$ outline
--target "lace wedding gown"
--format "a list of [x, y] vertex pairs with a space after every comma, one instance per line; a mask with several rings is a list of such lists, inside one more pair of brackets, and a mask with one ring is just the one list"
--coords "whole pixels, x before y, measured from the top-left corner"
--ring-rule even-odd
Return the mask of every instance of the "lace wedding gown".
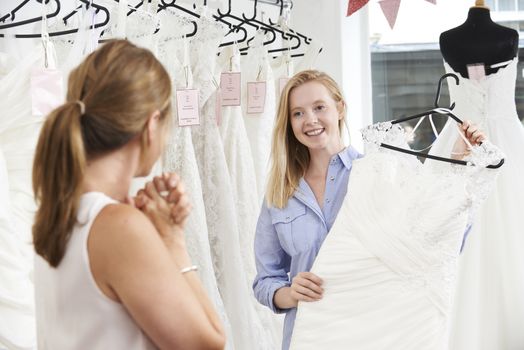
[[0, 81], [0, 106], [2, 113], [0, 120], [0, 286], [0, 348], [17, 349], [34, 349], [36, 345], [36, 336], [33, 275], [33, 250], [31, 229], [36, 206], [32, 189], [32, 170], [33, 156], [44, 117], [32, 115], [30, 86], [32, 69], [44, 66], [44, 55], [41, 42], [36, 47], [12, 67]]
[[[181, 38], [170, 37], [168, 33], [179, 32], [167, 29], [175, 29], [162, 25], [163, 30], [159, 34], [159, 58], [167, 70], [171, 78], [173, 91], [172, 100], [173, 119], [171, 124], [166, 147], [163, 153], [162, 166], [164, 171], [177, 173], [184, 182], [192, 207], [191, 213], [187, 220], [185, 233], [189, 255], [194, 263], [199, 266], [199, 273], [202, 283], [220, 316], [225, 328], [228, 341], [225, 349], [234, 349], [231, 326], [225, 311], [224, 305], [217, 286], [211, 255], [208, 232], [206, 224], [206, 215], [202, 192], [202, 187], [200, 175], [192, 142], [191, 127], [178, 127], [178, 118], [176, 108], [176, 90], [186, 88], [186, 83], [184, 65], [178, 58], [184, 55], [184, 44]], [[172, 27], [179, 20], [171, 16], [161, 17], [163, 24], [168, 22]], [[190, 67], [187, 71], [187, 81], [189, 88], [194, 84]]]
[[233, 188], [221, 138], [215, 115], [216, 92], [218, 85], [218, 70], [216, 66], [216, 53], [225, 32], [214, 19], [208, 17], [204, 11], [198, 24], [198, 32], [191, 42], [191, 60], [194, 64], [194, 88], [199, 88], [200, 125], [191, 127], [192, 139], [198, 166], [201, 177], [207, 224], [214, 266], [218, 284], [233, 330], [233, 340], [236, 349], [275, 349], [270, 333], [263, 326], [255, 308], [256, 301], [249, 287], [245, 263], [242, 258], [240, 241], [239, 218], [235, 204]]
[[311, 270], [324, 280], [324, 296], [319, 302], [299, 303], [290, 349], [345, 349], [374, 350], [378, 349], [419, 350], [447, 349], [448, 322], [451, 309], [459, 252], [468, 217], [489, 193], [498, 171], [483, 167], [489, 164], [497, 163], [503, 156], [497, 148], [488, 142], [475, 147], [469, 160], [478, 166], [447, 165], [438, 171], [425, 165], [412, 156], [378, 147], [382, 142], [404, 148], [406, 137], [400, 126], [387, 122], [370, 126], [363, 132], [366, 149], [366, 157], [354, 161], [348, 185], [348, 192], [334, 224], [323, 244]]
[[[480, 350], [505, 349], [511, 350], [524, 349], [524, 333], [521, 326], [524, 322], [524, 255], [521, 250], [524, 245], [524, 230], [522, 226], [522, 199], [524, 199], [524, 183], [522, 179], [524, 172], [524, 129], [516, 114], [515, 89], [517, 70], [517, 57], [505, 67], [479, 81], [463, 78], [445, 62], [446, 72], [458, 74], [460, 81], [459, 85], [449, 84], [451, 100], [456, 103], [454, 112], [458, 115], [471, 120], [485, 131], [489, 140], [502, 149], [507, 156], [494, 190], [482, 207], [474, 222], [461, 256], [455, 306], [453, 314], [450, 347], [455, 350], [471, 349]], [[451, 150], [455, 137], [452, 124], [447, 124], [430, 153], [445, 154]]]

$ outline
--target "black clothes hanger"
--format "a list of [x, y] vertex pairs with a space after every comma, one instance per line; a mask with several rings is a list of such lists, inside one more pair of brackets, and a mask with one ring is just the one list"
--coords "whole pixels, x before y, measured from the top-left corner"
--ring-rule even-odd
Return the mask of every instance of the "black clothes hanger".
[[[200, 15], [199, 14], [192, 11], [181, 6], [177, 5], [175, 0], [172, 0], [171, 3], [167, 3], [166, 1], [162, 0], [161, 1], [157, 10], [157, 13], [164, 11], [168, 8], [173, 8], [188, 14], [192, 17], [199, 19]], [[198, 24], [196, 20], [188, 19], [189, 21], [193, 26], [193, 31], [189, 33], [185, 33], [183, 36], [187, 38], [193, 37], [197, 33], [198, 29]]]
[[[435, 108], [425, 112], [399, 119], [390, 121], [392, 125], [419, 118], [430, 115], [445, 116], [450, 117], [455, 120], [458, 124], [462, 124], [464, 122], [450, 111], [456, 106], [454, 102], [449, 108], [440, 107], [438, 103], [439, 102], [442, 83], [447, 77], [451, 77], [455, 79], [457, 86], [459, 82], [458, 76], [452, 73], [449, 73], [442, 76], [439, 80], [436, 98], [435, 99]], [[470, 165], [466, 161], [437, 156], [417, 151], [402, 148], [383, 143], [379, 146], [392, 150], [420, 157], [454, 164], [465, 165]], [[504, 159], [501, 159], [498, 164], [488, 165], [487, 168], [494, 169], [500, 168], [504, 163]]]
[[[296, 35], [290, 33], [286, 33], [277, 26], [273, 26], [269, 24], [262, 21], [257, 20], [256, 18], [258, 14], [257, 8], [258, 0], [254, 0], [253, 13], [252, 17], [247, 17], [244, 13], [242, 16], [244, 22], [254, 24], [258, 30], [262, 29], [266, 33], [271, 33], [273, 38], [263, 43], [264, 46], [268, 46], [276, 41], [277, 34], [278, 32], [283, 40], [296, 40], [296, 44], [290, 47], [286, 47], [274, 49], [269, 49], [267, 53], [274, 53], [279, 52], [286, 51], [290, 49], [295, 50], [300, 47], [301, 43], [300, 38]], [[242, 55], [246, 55], [254, 36], [247, 41], [247, 46], [240, 49]]]
[[[87, 0], [80, 0], [87, 6], [92, 6], [96, 9], [95, 13], [98, 13], [100, 11], [104, 12], [105, 16], [103, 21], [90, 26], [89, 29], [97, 28], [102, 27], [108, 24], [110, 19], [110, 14], [108, 10], [104, 7], [100, 5], [91, 2]], [[54, 32], [49, 33], [50, 37], [72, 34], [78, 32], [78, 28], [74, 28], [76, 29], [71, 29]], [[41, 38], [41, 33], [36, 34], [15, 34], [15, 38]], [[4, 34], [0, 33], [0, 37], [4, 37]], [[58, 4], [60, 2], [57, 0]]]
[[[42, 20], [42, 15], [34, 18], [30, 19], [23, 20], [18, 22], [13, 22], [6, 24], [0, 26], [0, 30], [9, 28], [14, 27], [21, 26], [32, 23], [37, 22]], [[21, 3], [14, 9], [7, 14], [0, 18], [0, 22], [5, 22], [9, 17], [13, 21], [17, 12], [27, 4], [31, 0], [25, 0]], [[53, 13], [46, 14], [46, 18], [52, 18], [59, 14], [61, 8], [59, 0], [54, 0], [56, 3], [56, 9]], [[36, 0], [37, 2], [42, 3], [43, 0]], [[46, 0], [46, 5], [52, 0]]]
[[244, 36], [240, 39], [233, 40], [229, 42], [222, 43], [218, 46], [220, 47], [224, 47], [229, 46], [235, 44], [239, 44], [244, 42], [247, 40], [248, 34], [246, 29], [240, 25], [236, 25], [231, 28], [228, 33], [226, 33], [225, 37], [234, 32], [237, 33], [241, 31], [242, 31], [243, 35]]
[[220, 19], [231, 18], [238, 22], [239, 23], [235, 26], [242, 26], [245, 24], [250, 26], [256, 30], [258, 29], [258, 26], [257, 26], [250, 22], [236, 16], [232, 14], [232, 7], [231, 0], [228, 0], [228, 9], [224, 14], [219, 8], [217, 11], [219, 20]]
[[[230, 30], [226, 35], [226, 36], [231, 33], [237, 33], [242, 31], [244, 35], [241, 39], [228, 42], [220, 44], [220, 47], [222, 47], [245, 41], [247, 38], [247, 31], [239, 25], [235, 26], [229, 22], [223, 19], [222, 16], [213, 15], [213, 18], [218, 21], [227, 25]], [[163, 10], [168, 7], [173, 7], [178, 9], [194, 17], [200, 18], [199, 14], [185, 8], [176, 4], [174, 0], [169, 3], [163, 0], [159, 5], [158, 12]], [[146, 1], [151, 2], [151, 0], [142, 0], [133, 8], [127, 13], [128, 16], [137, 11]], [[194, 21], [190, 21], [194, 26], [194, 30], [192, 33], [188, 33], [185, 37], [190, 37], [195, 35], [198, 29], [198, 24]], [[204, 5], [205, 7], [208, 1], [204, 0]], [[194, 8], [196, 6], [194, 3]]]
[[464, 122], [459, 118], [450, 112], [456, 107], [454, 102], [448, 107], [443, 107], [439, 105], [440, 98], [442, 86], [444, 80], [449, 77], [455, 80], [456, 85], [459, 85], [459, 80], [457, 75], [453, 73], [448, 73], [441, 76], [438, 83], [437, 91], [434, 103], [434, 109], [429, 110], [421, 113], [398, 119], [391, 121], [392, 124], [396, 124], [415, 119], [435, 113], [442, 115], [448, 115], [458, 123], [461, 124]]
[[[305, 43], [309, 45], [310, 44], [312, 39], [300, 33], [293, 30], [294, 29], [289, 28], [289, 32], [302, 38], [303, 38]], [[280, 4], [280, 10], [279, 17], [283, 16], [284, 6], [284, 0], [278, 0]], [[269, 20], [270, 25], [274, 26], [278, 26], [279, 25], [278, 21], [273, 22], [270, 17]], [[290, 4], [290, 10], [293, 8], [294, 4], [292, 0], [288, 0]]]
[[[241, 40], [235, 40], [230, 42], [222, 43], [220, 47], [230, 46], [229, 45], [242, 43], [247, 41], [248, 35], [248, 30], [246, 29], [246, 25], [251, 27], [256, 32], [260, 27], [256, 25], [247, 20], [238, 17], [232, 14], [232, 7], [231, 0], [228, 0], [228, 8], [226, 12], [222, 12], [219, 8], [217, 11], [218, 16], [214, 17], [218, 20], [224, 21], [227, 18], [233, 19], [239, 23], [231, 24], [230, 31], [225, 35], [227, 35], [233, 32], [237, 32], [242, 31], [244, 35]], [[242, 53], [245, 55], [246, 53]]]
[[[109, 19], [109, 12], [105, 7], [88, 0], [79, 0], [84, 4], [81, 4], [76, 8], [68, 14], [62, 18], [64, 24], [67, 24], [67, 21], [78, 12], [81, 8], [85, 6], [86, 10], [91, 6], [96, 9], [95, 13], [97, 13], [101, 10], [107, 13], [107, 20], [108, 21], [103, 24], [104, 25], [108, 23]], [[94, 26], [97, 28], [103, 25], [100, 25], [98, 27]]]

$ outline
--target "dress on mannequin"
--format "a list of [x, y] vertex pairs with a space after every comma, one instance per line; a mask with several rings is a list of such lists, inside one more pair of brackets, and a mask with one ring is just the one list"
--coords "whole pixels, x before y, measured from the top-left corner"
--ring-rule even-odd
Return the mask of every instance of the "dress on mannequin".
[[[524, 196], [524, 184], [520, 176], [524, 171], [524, 129], [517, 116], [515, 102], [515, 85], [517, 70], [517, 61], [515, 57], [506, 67], [478, 81], [460, 77], [460, 85], [450, 84], [450, 97], [456, 104], [454, 111], [458, 115], [466, 115], [486, 132], [488, 139], [499, 146], [507, 155], [506, 162], [502, 168], [494, 191], [482, 207], [479, 214], [474, 222], [461, 257], [458, 282], [452, 323], [450, 345], [453, 350], [470, 349], [524, 349], [524, 335], [518, 325], [524, 324], [524, 259], [519, 248], [524, 245], [524, 237], [521, 220], [520, 201]], [[443, 129], [439, 138], [432, 148], [431, 154], [446, 154], [452, 149], [455, 137], [452, 124], [448, 123]], [[444, 63], [447, 72], [455, 72], [448, 64]]]
[[199, 30], [196, 36], [192, 38], [191, 53], [191, 60], [194, 64], [193, 74], [194, 78], [194, 88], [199, 88], [200, 125], [191, 127], [193, 145], [201, 178], [209, 237], [214, 266], [218, 284], [233, 331], [233, 340], [236, 349], [275, 349], [274, 344], [267, 331], [263, 326], [255, 308], [256, 301], [249, 290], [247, 275], [240, 251], [240, 246], [238, 217], [233, 196], [233, 190], [219, 129], [216, 122], [215, 108], [219, 69], [216, 65], [216, 53], [225, 32], [214, 19], [207, 17], [204, 12], [198, 25]]
[[498, 162], [503, 156], [498, 149], [487, 141], [475, 147], [469, 160], [479, 166], [457, 166], [443, 163], [443, 169], [438, 171], [420, 162], [412, 156], [379, 147], [382, 142], [405, 149], [406, 136], [402, 128], [387, 122], [368, 127], [363, 133], [366, 144], [366, 156], [353, 162], [347, 194], [334, 224], [318, 254], [311, 271], [323, 279], [324, 297], [315, 303], [299, 302], [290, 349], [343, 349], [352, 348], [362, 350], [388, 349], [397, 350], [443, 350], [448, 348], [447, 339], [449, 315], [451, 309], [456, 272], [464, 230], [469, 220], [469, 215], [488, 195], [498, 172], [484, 166]]
[[[502, 149], [507, 156], [494, 191], [481, 208], [469, 234], [460, 261], [459, 274], [451, 327], [450, 346], [451, 350], [474, 349], [482, 350], [501, 349], [524, 349], [524, 335], [519, 325], [524, 324], [524, 257], [519, 248], [524, 246], [524, 233], [522, 226], [521, 200], [524, 196], [524, 185], [520, 175], [524, 173], [524, 129], [516, 114], [515, 93], [517, 70], [518, 34], [515, 30], [492, 23], [488, 8], [473, 7], [469, 11], [467, 21], [462, 25], [441, 34], [440, 45], [445, 60], [444, 65], [447, 73], [456, 73], [459, 77], [459, 85], [449, 84], [451, 101], [457, 103], [454, 112], [470, 119], [484, 130], [489, 140]], [[441, 135], [431, 150], [432, 154], [445, 154], [450, 151], [456, 137], [453, 133], [452, 125], [448, 123], [442, 131]], [[484, 63], [486, 76], [468, 78], [466, 65], [476, 63]]]

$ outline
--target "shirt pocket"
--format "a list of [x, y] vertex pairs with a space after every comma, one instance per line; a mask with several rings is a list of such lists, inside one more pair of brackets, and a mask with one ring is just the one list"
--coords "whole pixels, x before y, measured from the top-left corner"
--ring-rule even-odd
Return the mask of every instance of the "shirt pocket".
[[288, 254], [292, 256], [296, 255], [308, 249], [316, 242], [317, 238], [314, 233], [316, 224], [313, 219], [312, 221], [311, 215], [307, 215], [307, 209], [305, 205], [301, 204], [290, 206], [285, 210], [279, 212], [272, 217], [272, 222], [278, 235], [281, 245]]

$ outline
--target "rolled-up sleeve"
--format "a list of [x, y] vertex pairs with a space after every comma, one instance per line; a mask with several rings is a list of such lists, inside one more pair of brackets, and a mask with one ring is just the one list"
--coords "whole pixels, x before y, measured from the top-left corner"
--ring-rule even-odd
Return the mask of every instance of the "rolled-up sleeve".
[[257, 273], [253, 286], [255, 296], [260, 303], [268, 307], [275, 313], [282, 313], [288, 311], [274, 306], [273, 300], [274, 294], [279, 288], [290, 285], [288, 273], [290, 268], [290, 257], [283, 249], [281, 245], [276, 231], [272, 223], [271, 216], [268, 208], [264, 203], [257, 224], [254, 245]]

